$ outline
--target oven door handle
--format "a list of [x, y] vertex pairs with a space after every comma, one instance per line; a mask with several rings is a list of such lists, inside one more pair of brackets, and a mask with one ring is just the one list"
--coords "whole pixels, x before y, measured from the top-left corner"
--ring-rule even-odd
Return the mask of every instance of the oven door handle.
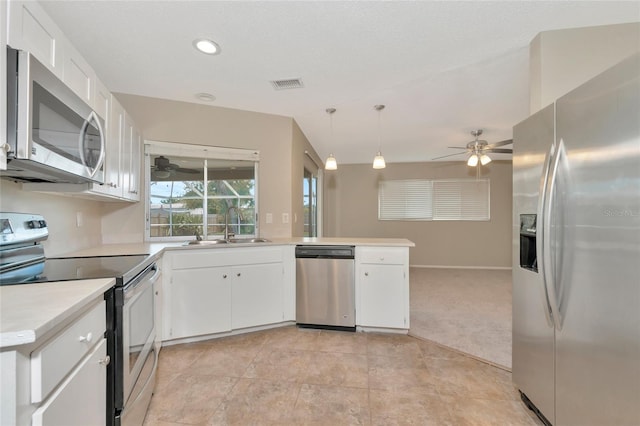
[[[124, 297], [125, 303], [129, 300], [133, 298], [144, 290], [146, 286], [139, 284], [146, 283], [152, 285], [157, 279], [160, 273], [159, 269], [157, 268], [156, 264], [152, 264], [147, 270], [140, 274], [136, 279], [123, 288], [124, 293]], [[148, 274], [153, 274], [151, 277], [147, 278]]]

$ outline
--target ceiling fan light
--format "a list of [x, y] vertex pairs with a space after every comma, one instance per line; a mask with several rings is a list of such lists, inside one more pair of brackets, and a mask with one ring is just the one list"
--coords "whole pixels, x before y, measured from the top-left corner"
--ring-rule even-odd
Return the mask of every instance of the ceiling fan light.
[[156, 178], [163, 179], [167, 178], [171, 175], [170, 171], [166, 170], [156, 170], [153, 172], [153, 176]]
[[480, 158], [480, 161], [481, 165], [485, 165], [491, 162], [492, 161], [490, 157], [487, 155], [486, 154], [482, 154]]
[[386, 166], [385, 160], [380, 151], [379, 150], [374, 158], [373, 165], [374, 170], [375, 169], [384, 169]]
[[325, 164], [325, 170], [337, 170], [337, 163], [336, 159], [333, 154], [330, 154], [328, 158], [326, 159]]
[[473, 167], [477, 166], [478, 162], [478, 156], [475, 154], [474, 154], [470, 156], [467, 162], [467, 164], [468, 166]]

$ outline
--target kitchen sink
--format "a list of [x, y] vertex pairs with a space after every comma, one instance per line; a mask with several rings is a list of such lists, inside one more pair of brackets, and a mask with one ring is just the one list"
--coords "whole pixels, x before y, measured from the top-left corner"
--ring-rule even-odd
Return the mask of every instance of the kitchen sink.
[[227, 240], [231, 243], [264, 243], [271, 242], [270, 240], [263, 238], [236, 238]]
[[191, 240], [184, 243], [183, 245], [187, 246], [196, 245], [208, 245], [223, 244], [227, 244], [230, 242], [229, 241], [222, 239], [217, 239], [213, 240]]
[[201, 246], [209, 245], [226, 244], [252, 243], [264, 243], [271, 242], [270, 240], [263, 238], [234, 238], [226, 240], [224, 239], [206, 240], [191, 240], [184, 243], [183, 245], [188, 246], [196, 245]]

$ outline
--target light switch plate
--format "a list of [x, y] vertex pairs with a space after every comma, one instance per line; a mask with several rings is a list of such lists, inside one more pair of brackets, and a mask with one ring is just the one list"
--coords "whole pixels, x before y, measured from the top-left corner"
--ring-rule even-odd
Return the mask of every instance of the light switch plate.
[[266, 213], [266, 223], [269, 224], [273, 223], [273, 217], [272, 213]]
[[282, 213], [282, 223], [285, 224], [289, 223], [289, 214], [287, 213]]

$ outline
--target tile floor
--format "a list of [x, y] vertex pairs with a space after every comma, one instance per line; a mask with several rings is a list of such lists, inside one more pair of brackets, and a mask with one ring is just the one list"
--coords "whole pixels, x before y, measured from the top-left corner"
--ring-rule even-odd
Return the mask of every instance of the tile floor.
[[541, 425], [522, 404], [508, 372], [449, 350], [431, 342], [408, 336], [388, 334], [355, 333], [302, 329], [289, 326], [280, 328], [196, 343], [164, 347], [160, 353], [157, 384], [144, 425], [164, 426], [188, 424], [197, 425], [518, 425]]

